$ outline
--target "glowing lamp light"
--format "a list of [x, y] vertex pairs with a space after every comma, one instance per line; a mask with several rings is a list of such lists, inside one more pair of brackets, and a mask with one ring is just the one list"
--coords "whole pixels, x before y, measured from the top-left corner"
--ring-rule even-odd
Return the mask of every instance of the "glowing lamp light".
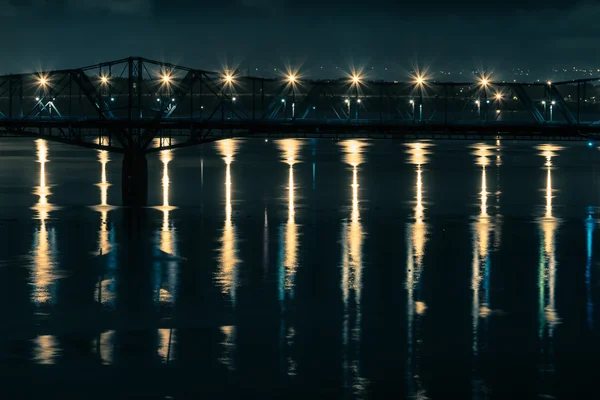
[[108, 83], [108, 78], [106, 76], [102, 76], [101, 78], [101, 82], [104, 84]]
[[292, 74], [291, 73], [288, 77], [288, 81], [292, 84], [294, 84], [296, 81], [296, 76]]
[[409, 102], [412, 106], [414, 104], [414, 100], [410, 100]]
[[592, 142], [588, 142], [588, 146], [591, 147], [593, 146], [593, 143]]
[[476, 99], [475, 104], [479, 105], [481, 103], [479, 102], [481, 101], [477, 100]]
[[281, 99], [281, 102], [284, 103], [285, 103], [285, 99]]
[[552, 83], [550, 80], [548, 81], [547, 82], [548, 85], [552, 85]]
[[36, 97], [35, 100], [38, 101], [41, 99], [38, 97]]
[[552, 101], [551, 104], [554, 105], [557, 103], [554, 101]]
[[483, 78], [481, 81], [481, 85], [483, 86], [487, 86], [489, 82], [487, 78]]
[[232, 100], [233, 101], [235, 102], [236, 101], [236, 97], [233, 97]]
[[542, 103], [541, 101], [542, 105], [546, 105], [546, 101], [542, 101]]
[[348, 104], [349, 103], [349, 99], [345, 99], [345, 103]]
[[171, 79], [170, 76], [165, 74], [165, 75], [162, 76], [162, 79], [165, 84], [171, 83], [170, 82]]
[[498, 93], [498, 95], [497, 93], [495, 97], [496, 99], [497, 100], [502, 100], [502, 95]]
[[233, 76], [229, 74], [228, 73], [225, 77], [226, 82], [228, 83], [232, 83], [233, 81]]
[[39, 84], [43, 86], [45, 86], [47, 83], [47, 79], [43, 77], [39, 79]]
[[418, 83], [416, 84], [422, 85], [424, 83], [424, 79], [421, 77], [417, 77], [416, 82]]
[[361, 99], [358, 99], [357, 102], [360, 103], [361, 103]]

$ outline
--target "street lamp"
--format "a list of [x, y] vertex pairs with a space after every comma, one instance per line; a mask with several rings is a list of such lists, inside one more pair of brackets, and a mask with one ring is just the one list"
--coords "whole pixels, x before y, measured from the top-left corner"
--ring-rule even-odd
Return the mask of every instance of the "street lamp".
[[297, 75], [293, 73], [289, 73], [287, 77], [288, 84], [290, 85], [290, 89], [292, 93], [292, 120], [296, 119], [295, 118], [295, 91], [297, 80]]
[[[229, 95], [232, 99], [232, 106], [235, 101], [233, 95], [233, 86], [235, 82], [235, 76], [230, 70], [226, 69], [221, 75], [223, 83], [223, 87], [221, 93], [221, 105], [222, 119], [224, 119], [225, 96], [225, 92], [229, 89]], [[230, 119], [234, 118], [233, 117], [233, 107], [231, 108]]]
[[[489, 76], [487, 76], [483, 75], [479, 80], [480, 87], [484, 94], [484, 98], [485, 104], [488, 104], [487, 95], [488, 86], [489, 86], [491, 82], [490, 81]], [[487, 121], [487, 106], [484, 106], [484, 120]], [[479, 106], [479, 118], [481, 118], [481, 106], [478, 102]]]
[[[414, 78], [413, 82], [418, 89], [419, 91], [419, 121], [422, 122], [423, 118], [423, 94], [424, 88], [427, 83], [427, 81], [426, 76], [418, 72], [414, 77]], [[413, 104], [413, 118], [414, 120], [414, 101]]]
[[[359, 116], [359, 86], [361, 85], [363, 78], [358, 72], [354, 72], [351, 78], [351, 85], [354, 86], [355, 90], [356, 107], [355, 110], [355, 119], [358, 120]], [[348, 114], [349, 120], [350, 118], [350, 102], [348, 99], [348, 108], [349, 106]]]

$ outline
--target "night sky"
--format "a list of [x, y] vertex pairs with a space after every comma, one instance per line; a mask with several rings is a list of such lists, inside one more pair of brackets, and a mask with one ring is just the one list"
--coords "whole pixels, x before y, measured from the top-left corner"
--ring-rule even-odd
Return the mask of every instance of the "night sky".
[[514, 67], [540, 69], [571, 67], [600, 68], [599, 38], [600, 3], [591, 1], [523, 0], [486, 1], [464, 0], [455, 1], [437, 0], [404, 2], [389, 0], [226, 0], [0, 0], [0, 30], [3, 34], [0, 73], [13, 73], [43, 69], [77, 67], [130, 56], [139, 56], [207, 69], [216, 69], [225, 63], [265, 75], [288, 62], [294, 65], [301, 64], [314, 75], [334, 73], [336, 65], [346, 70], [349, 63], [374, 67], [382, 73], [387, 68], [400, 74], [411, 69], [416, 62], [436, 70], [450, 68], [507, 70]]

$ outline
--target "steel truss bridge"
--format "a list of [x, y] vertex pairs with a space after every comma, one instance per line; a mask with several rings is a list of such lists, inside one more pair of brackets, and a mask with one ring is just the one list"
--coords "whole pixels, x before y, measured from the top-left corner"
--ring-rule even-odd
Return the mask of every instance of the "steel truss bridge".
[[423, 76], [408, 82], [369, 81], [362, 76], [351, 76], [347, 79], [306, 80], [290, 75], [275, 79], [240, 75], [234, 71], [217, 72], [190, 68], [137, 57], [132, 57], [80, 68], [0, 76], [0, 136], [38, 137], [68, 144], [123, 153], [123, 194], [125, 203], [145, 203], [146, 153], [194, 145], [231, 137], [259, 136], [280, 137], [331, 137], [434, 138], [507, 137], [513, 139], [540, 139], [547, 140], [600, 138], [600, 77], [553, 83], [489, 82], [485, 79], [475, 82], [447, 82], [427, 81]]

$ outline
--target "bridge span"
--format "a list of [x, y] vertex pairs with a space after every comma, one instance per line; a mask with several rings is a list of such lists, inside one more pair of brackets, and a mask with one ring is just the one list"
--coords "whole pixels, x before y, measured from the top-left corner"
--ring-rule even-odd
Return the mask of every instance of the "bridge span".
[[123, 153], [123, 203], [133, 205], [146, 203], [147, 189], [146, 154], [160, 150], [196, 145], [230, 137], [352, 137], [402, 139], [428, 139], [502, 138], [536, 140], [593, 140], [600, 135], [600, 77], [561, 82], [524, 83], [496, 81], [490, 76], [482, 76], [470, 82], [440, 82], [418, 74], [410, 80], [387, 82], [369, 80], [358, 72], [342, 78], [314, 80], [304, 79], [294, 71], [275, 79], [243, 75], [234, 70], [217, 72], [191, 68], [137, 57], [130, 57], [80, 68], [0, 76], [0, 136], [36, 137], [68, 144]]

